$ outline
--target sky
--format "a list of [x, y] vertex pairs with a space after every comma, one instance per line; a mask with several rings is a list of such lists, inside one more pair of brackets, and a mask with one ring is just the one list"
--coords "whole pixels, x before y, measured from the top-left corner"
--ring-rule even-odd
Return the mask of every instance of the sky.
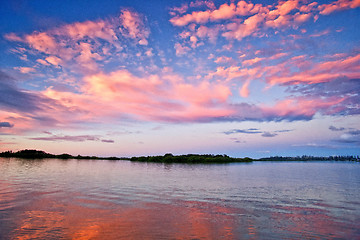
[[150, 1], [126, 0], [81, 1], [63, 0], [14, 0], [0, 2], [0, 151], [28, 149], [37, 149], [57, 154], [63, 153], [104, 156], [130, 156], [197, 153], [226, 154], [234, 157], [303, 156], [360, 155], [360, 0], [314, 1], [310, 0], [260, 1], [154, 0]]

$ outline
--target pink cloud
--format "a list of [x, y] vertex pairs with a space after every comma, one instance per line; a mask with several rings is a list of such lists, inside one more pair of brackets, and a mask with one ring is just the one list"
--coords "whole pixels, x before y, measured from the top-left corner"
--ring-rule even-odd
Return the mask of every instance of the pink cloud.
[[199, 7], [205, 6], [210, 9], [214, 9], [216, 8], [214, 3], [212, 1], [206, 0], [196, 0], [195, 2], [191, 2], [190, 5], [190, 7], [194, 8]]
[[255, 64], [265, 59], [263, 58], [255, 57], [255, 58], [242, 61], [242, 65], [250, 65], [250, 66]]
[[245, 37], [249, 36], [254, 33], [258, 30], [265, 17], [265, 15], [261, 14], [257, 14], [248, 18], [241, 24], [231, 23], [226, 26], [229, 31], [227, 31], [221, 35], [229, 39], [235, 39], [240, 40], [244, 38]]
[[292, 64], [296, 66], [300, 66], [304, 64], [308, 66], [312, 66], [310, 69], [297, 72], [290, 73], [289, 71], [284, 71], [284, 67], [282, 72], [281, 70], [281, 75], [268, 76], [267, 78], [268, 82], [272, 85], [277, 84], [292, 84], [305, 83], [310, 84], [323, 82], [327, 82], [335, 79], [341, 77], [345, 76], [349, 78], [360, 78], [360, 54], [356, 54], [358, 55], [345, 57], [336, 60], [312, 64], [303, 59], [299, 58], [295, 58]]
[[20, 71], [20, 72], [25, 74], [35, 72], [36, 70], [34, 68], [30, 67], [17, 67], [13, 68]]
[[308, 21], [312, 16], [312, 14], [310, 13], [304, 14], [296, 13], [295, 16], [294, 21], [298, 23], [302, 23]]
[[187, 25], [192, 22], [200, 24], [204, 24], [210, 21], [217, 21], [221, 20], [230, 19], [238, 15], [242, 16], [249, 15], [263, 11], [263, 8], [260, 3], [255, 5], [251, 3], [247, 3], [244, 1], [239, 1], [236, 6], [234, 3], [220, 5], [218, 9], [213, 9], [213, 5], [209, 6], [210, 10], [202, 11], [194, 11], [191, 13], [181, 16], [176, 16], [170, 19], [171, 23], [176, 26], [183, 26]]
[[276, 54], [275, 54], [272, 56], [266, 59], [269, 60], [273, 60], [281, 58], [289, 55], [289, 53], [281, 52]]
[[[44, 66], [49, 66], [50, 63], [53, 67], [64, 66], [71, 68], [74, 71], [83, 73], [96, 71], [99, 67], [97, 62], [106, 58], [109, 60], [122, 50], [122, 44], [123, 38], [129, 38], [133, 40], [132, 44], [147, 45], [150, 32], [144, 23], [141, 17], [138, 13], [127, 10], [123, 10], [118, 18], [109, 18], [105, 20], [78, 22], [63, 25], [49, 30], [45, 32], [35, 32], [21, 36], [11, 33], [4, 36], [9, 41], [16, 41], [25, 45], [21, 49], [22, 58], [25, 53], [34, 54], [39, 54], [37, 62]], [[122, 38], [117, 37], [122, 34]]]
[[221, 56], [217, 58], [214, 60], [214, 62], [219, 64], [224, 63], [230, 63], [234, 61], [231, 57], [223, 56]]
[[120, 19], [123, 28], [121, 30], [123, 34], [133, 39], [139, 39], [138, 43], [141, 45], [147, 45], [148, 43], [147, 39], [150, 33], [150, 31], [146, 28], [145, 27], [143, 22], [139, 14], [135, 12], [133, 12], [129, 10], [124, 10], [121, 12]]
[[200, 38], [209, 38], [210, 42], [216, 42], [217, 37], [219, 33], [220, 29], [219, 27], [215, 26], [211, 28], [204, 26], [200, 26], [196, 31], [196, 36], [198, 36]]
[[259, 7], [263, 5], [259, 4], [257, 4], [254, 8], [254, 4], [250, 3], [245, 2], [247, 1], [242, 1], [242, 0], [238, 2], [237, 5], [236, 11], [238, 15], [243, 16], [244, 16], [259, 12]]
[[343, 98], [321, 99], [322, 98], [314, 99], [307, 99], [303, 97], [298, 98], [292, 98], [278, 101], [275, 105], [270, 107], [266, 106], [262, 106], [261, 108], [265, 116], [275, 116], [279, 118], [287, 118], [292, 119], [290, 118], [306, 117], [310, 119], [318, 112], [325, 114], [333, 114], [337, 112], [332, 110], [332, 108], [340, 103], [345, 100]]
[[8, 33], [10, 34], [5, 34], [4, 37], [6, 40], [11, 41], [22, 42], [23, 40], [22, 38], [18, 36], [14, 33]]
[[170, 9], [170, 14], [174, 16], [174, 15], [179, 14], [184, 14], [186, 11], [187, 13], [187, 11], [189, 7], [185, 2], [184, 4], [183, 4], [179, 7], [174, 7]]
[[318, 4], [317, 2], [312, 2], [312, 3], [305, 5], [301, 5], [299, 10], [301, 11], [299, 12], [303, 12], [308, 13], [315, 10], [315, 9]]
[[282, 16], [285, 15], [286, 15], [296, 8], [298, 6], [299, 2], [298, 0], [289, 0], [282, 3], [280, 3], [277, 7], [278, 14]]
[[86, 37], [103, 39], [108, 41], [111, 42], [117, 39], [117, 37], [113, 28], [109, 22], [101, 20], [96, 20], [98, 21], [93, 21], [77, 22], [72, 24], [68, 24], [60, 28], [55, 31], [57, 35], [66, 35], [70, 37], [74, 40], [78, 40], [83, 39]]
[[248, 97], [250, 93], [249, 88], [250, 81], [248, 79], [243, 85], [241, 88], [239, 92], [242, 97], [246, 98]]
[[46, 60], [46, 61], [51, 64], [57, 66], [61, 64], [62, 62], [63, 61], [59, 58], [55, 56], [50, 56], [44, 59]]
[[327, 4], [323, 4], [318, 6], [319, 11], [320, 9], [320, 14], [325, 15], [327, 15], [335, 11], [348, 9], [351, 8], [355, 8], [360, 7], [360, 0], [340, 0]]
[[42, 59], [37, 59], [36, 61], [41, 64], [46, 66], [50, 66], [50, 64], [46, 61]]
[[177, 56], [180, 56], [186, 54], [189, 50], [190, 52], [190, 48], [179, 43], [175, 43], [175, 46], [174, 46], [176, 53]]
[[60, 103], [67, 109], [71, 109], [79, 114], [75, 119], [83, 121], [87, 119], [108, 118], [117, 119], [125, 116], [141, 120], [174, 121], [198, 121], [201, 119], [209, 119], [219, 117], [223, 117], [234, 112], [226, 103], [231, 93], [230, 89], [226, 85], [219, 83], [211, 83], [205, 80], [199, 82], [195, 84], [186, 83], [180, 76], [169, 73], [162, 75], [152, 75], [142, 78], [136, 76], [125, 70], [120, 70], [108, 74], [100, 73], [88, 76], [83, 79], [84, 83], [81, 89], [81, 93], [61, 92], [50, 88], [45, 91], [44, 95]]
[[211, 11], [210, 19], [213, 21], [221, 20], [225, 19], [229, 19], [235, 16], [236, 14], [236, 7], [234, 3], [232, 3], [229, 5], [225, 3], [220, 6], [219, 9], [217, 9], [212, 12]]
[[[325, 4], [318, 6], [317, 2], [313, 2], [308, 4], [302, 1], [296, 0], [290, 0], [286, 1], [281, 1], [273, 5], [252, 4], [244, 1], [239, 1], [235, 6], [235, 3], [225, 4], [220, 5], [217, 9], [209, 9], [202, 11], [196, 11], [183, 15], [176, 15], [169, 20], [175, 26], [182, 27], [191, 24], [196, 24], [200, 25], [197, 31], [199, 35], [205, 36], [206, 34], [201, 32], [209, 32], [213, 27], [218, 30], [213, 34], [212, 39], [216, 39], [219, 34], [230, 40], [235, 39], [239, 41], [248, 36], [265, 36], [263, 31], [269, 28], [280, 29], [285, 29], [290, 27], [296, 29], [302, 24], [312, 19], [317, 20], [319, 11], [322, 14], [328, 14], [338, 9], [354, 8], [360, 6], [359, 0], [349, 1], [351, 0], [339, 0], [330, 4]], [[226, 22], [222, 24], [217, 24], [209, 26], [204, 26], [211, 22], [220, 22], [224, 20], [231, 20], [231, 23]], [[200, 27], [207, 27], [201, 29]], [[196, 29], [193, 25], [192, 28]]]
[[26, 35], [25, 38], [25, 42], [28, 44], [33, 48], [41, 52], [48, 54], [57, 54], [59, 49], [58, 45], [56, 42], [55, 38], [47, 33], [43, 32], [39, 32], [41, 33], [35, 33], [30, 35]]

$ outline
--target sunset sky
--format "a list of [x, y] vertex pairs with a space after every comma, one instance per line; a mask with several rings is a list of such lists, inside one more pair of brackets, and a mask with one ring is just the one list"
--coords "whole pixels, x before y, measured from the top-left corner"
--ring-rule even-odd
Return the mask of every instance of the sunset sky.
[[125, 0], [102, 1], [44, 0], [25, 1], [16, 0], [0, 2], [0, 150], [40, 149], [48, 152], [106, 156], [127, 156], [198, 153], [226, 154], [237, 157], [289, 156], [306, 155], [323, 156], [360, 154], [360, 0], [313, 1], [309, 0], [268, 1], [207, 1], [153, 0], [149, 1]]

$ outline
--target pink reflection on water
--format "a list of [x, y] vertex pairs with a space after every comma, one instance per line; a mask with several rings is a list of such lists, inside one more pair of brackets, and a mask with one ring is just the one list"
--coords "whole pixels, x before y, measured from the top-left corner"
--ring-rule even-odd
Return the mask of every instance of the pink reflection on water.
[[[234, 239], [236, 235], [234, 232], [237, 228], [236, 223], [236, 217], [234, 213], [239, 212], [239, 209], [234, 209], [216, 204], [206, 202], [184, 201], [177, 201], [172, 204], [152, 203], [143, 203], [131, 205], [123, 205], [108, 204], [104, 202], [85, 199], [81, 199], [77, 201], [60, 201], [50, 198], [44, 198], [27, 207], [29, 210], [24, 209], [23, 213], [18, 219], [18, 226], [14, 233], [14, 239], [55, 238], [61, 236], [67, 239], [154, 239], [158, 238], [175, 239], [217, 239], [220, 237], [223, 239]], [[49, 209], [47, 211], [40, 209]]]
[[[312, 239], [321, 239], [325, 238], [338, 239], [343, 239], [344, 237], [347, 239], [357, 239], [356, 231], [353, 229], [360, 229], [360, 226], [358, 222], [354, 222], [353, 225], [346, 224], [339, 219], [334, 216], [331, 216], [331, 213], [325, 209], [309, 207], [281, 206], [275, 206], [274, 208], [275, 212], [273, 212], [272, 217], [278, 227], [283, 231], [283, 230], [297, 234], [303, 238]], [[336, 229], [339, 231], [334, 231]]]

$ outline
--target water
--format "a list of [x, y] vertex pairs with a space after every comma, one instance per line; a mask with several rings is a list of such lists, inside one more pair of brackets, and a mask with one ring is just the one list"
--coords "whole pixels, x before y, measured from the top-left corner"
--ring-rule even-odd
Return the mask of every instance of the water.
[[138, 163], [126, 161], [79, 160], [62, 160], [58, 159], [40, 160], [0, 159], [0, 239], [242, 239], [360, 239], [360, 164], [351, 162], [270, 162], [242, 163], [219, 165], [199, 165]]

